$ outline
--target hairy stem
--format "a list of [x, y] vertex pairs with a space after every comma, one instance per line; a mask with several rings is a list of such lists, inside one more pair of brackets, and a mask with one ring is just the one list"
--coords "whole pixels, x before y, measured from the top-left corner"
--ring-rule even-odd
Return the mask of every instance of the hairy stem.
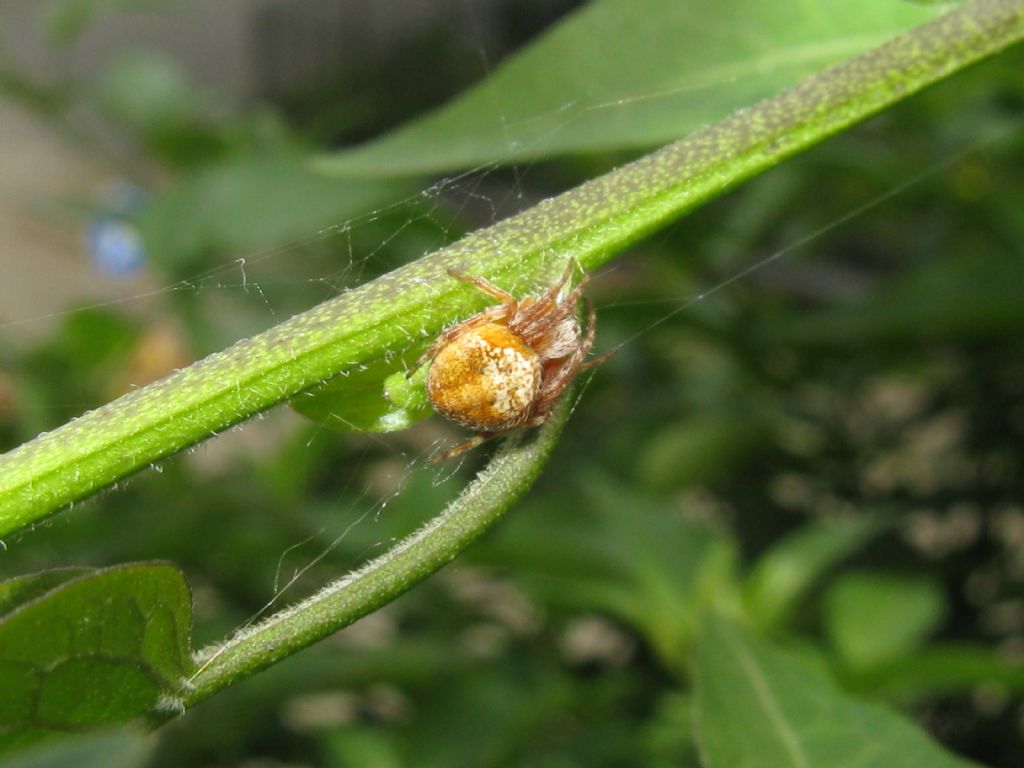
[[378, 558], [327, 587], [307, 600], [286, 610], [220, 644], [197, 653], [198, 668], [176, 704], [188, 707], [239, 679], [256, 672], [350, 624], [397, 597], [444, 566], [498, 520], [535, 481], [552, 450], [569, 414], [572, 396], [564, 397], [543, 427], [534, 434], [520, 434], [506, 440], [488, 465], [439, 516]]

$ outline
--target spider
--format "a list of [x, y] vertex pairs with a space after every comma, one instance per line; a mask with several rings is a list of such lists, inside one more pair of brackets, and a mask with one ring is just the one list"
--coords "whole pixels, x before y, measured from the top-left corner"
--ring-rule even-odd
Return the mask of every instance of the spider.
[[471, 284], [501, 302], [445, 330], [417, 362], [414, 370], [430, 361], [427, 377], [427, 395], [433, 407], [445, 417], [480, 434], [431, 460], [436, 462], [456, 456], [490, 439], [516, 429], [538, 427], [546, 421], [560, 395], [580, 372], [602, 363], [610, 354], [585, 362], [595, 338], [595, 312], [586, 298], [586, 329], [582, 329], [575, 310], [590, 277], [584, 276], [576, 287], [562, 295], [574, 273], [575, 263], [571, 261], [561, 278], [540, 296], [518, 299], [484, 279], [448, 269], [450, 276]]

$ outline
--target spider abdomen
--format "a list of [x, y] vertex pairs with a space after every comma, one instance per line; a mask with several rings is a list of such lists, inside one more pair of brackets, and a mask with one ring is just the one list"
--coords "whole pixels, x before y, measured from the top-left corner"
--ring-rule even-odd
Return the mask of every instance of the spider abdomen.
[[503, 324], [489, 323], [467, 330], [440, 348], [434, 356], [427, 377], [428, 396], [434, 408], [448, 419], [479, 432], [499, 432], [513, 429], [527, 420], [541, 383], [542, 364], [539, 355], [520, 337]]

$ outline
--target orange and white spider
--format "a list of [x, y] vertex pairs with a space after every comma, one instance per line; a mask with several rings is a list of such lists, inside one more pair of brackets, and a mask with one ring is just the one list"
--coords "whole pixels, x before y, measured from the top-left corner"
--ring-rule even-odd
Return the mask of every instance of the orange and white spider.
[[609, 355], [586, 361], [595, 339], [595, 312], [586, 298], [586, 328], [581, 328], [576, 309], [589, 278], [586, 274], [575, 288], [566, 291], [576, 266], [572, 261], [560, 279], [543, 294], [519, 299], [483, 279], [449, 269], [449, 275], [469, 283], [501, 302], [445, 330], [417, 362], [416, 369], [428, 362], [427, 393], [432, 406], [445, 417], [480, 434], [435, 458], [437, 462], [471, 449], [496, 436], [518, 429], [539, 426], [546, 421], [559, 397], [579, 373], [604, 361]]

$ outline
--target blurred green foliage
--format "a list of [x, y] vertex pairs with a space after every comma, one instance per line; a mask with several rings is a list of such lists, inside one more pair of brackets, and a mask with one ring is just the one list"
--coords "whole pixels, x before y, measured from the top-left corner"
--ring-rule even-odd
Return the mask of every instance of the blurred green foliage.
[[[592, 283], [600, 348], [624, 347], [588, 379], [562, 445], [533, 493], [501, 528], [437, 578], [338, 636], [208, 701], [148, 740], [131, 732], [91, 736], [11, 755], [9, 765], [82, 765], [113, 743], [138, 766], [272, 764], [389, 765], [696, 766], [695, 709], [709, 765], [735, 765], [734, 746], [765, 758], [750, 680], [790, 681], [775, 692], [797, 733], [810, 721], [805, 699], [814, 696], [836, 721], [864, 716], [874, 739], [890, 733], [902, 752], [932, 756], [934, 747], [890, 712], [854, 700], [834, 686], [901, 706], [939, 741], [981, 764], [1010, 768], [1024, 755], [1022, 672], [1024, 552], [1024, 217], [1024, 56], [1019, 49], [976, 68], [741, 188], [641, 245]], [[66, 314], [45, 339], [0, 338], [0, 447], [7, 449], [136, 384], [423, 253], [528, 201], [551, 195], [625, 159], [619, 151], [454, 179], [422, 196], [403, 183], [329, 181], [308, 171], [304, 159], [336, 117], [336, 141], [385, 127], [337, 118], [337, 102], [216, 110], [172, 62], [148, 53], [118, 59], [97, 83], [66, 82], [50, 93], [5, 71], [6, 95], [52, 117], [67, 98], [96, 110], [136, 148], [138, 178], [154, 195], [137, 216], [159, 292], [140, 309], [94, 308]], [[428, 520], [472, 475], [476, 454], [457, 467], [423, 468], [421, 460], [435, 440], [458, 437], [435, 419], [393, 436], [339, 436], [282, 411], [143, 476], [3, 546], [0, 563], [5, 578], [62, 565], [100, 567], [147, 559], [169, 559], [185, 570], [194, 595], [197, 644], [223, 637], [261, 611], [313, 590]], [[786, 254], [719, 290], [707, 291], [780, 250]], [[84, 23], [54, 12], [55, 39]], [[150, 185], [149, 166], [169, 180]], [[706, 620], [711, 605], [729, 618]]]

